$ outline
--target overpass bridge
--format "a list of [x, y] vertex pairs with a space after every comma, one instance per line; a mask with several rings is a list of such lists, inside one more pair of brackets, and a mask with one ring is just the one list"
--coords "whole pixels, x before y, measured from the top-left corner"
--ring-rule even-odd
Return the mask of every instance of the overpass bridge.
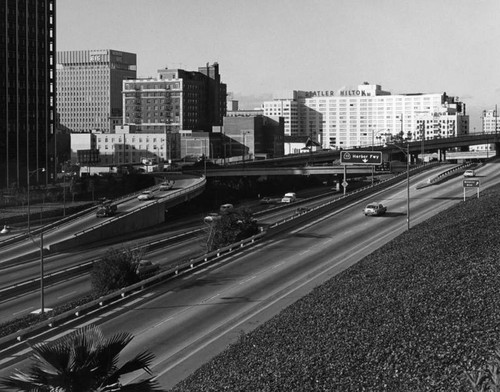
[[[446, 152], [452, 149], [458, 149], [466, 152], [470, 146], [488, 144], [495, 144], [496, 148], [496, 155], [500, 156], [500, 133], [477, 133], [445, 138], [438, 138], [396, 143], [396, 145], [379, 145], [349, 148], [345, 150], [368, 151], [382, 151], [384, 161], [390, 161], [392, 156], [400, 158], [405, 155], [401, 152], [401, 147], [406, 150], [407, 144], [412, 158], [412, 162], [416, 160], [417, 155], [421, 154], [438, 152], [439, 156], [438, 160], [442, 161], [446, 160]], [[328, 150], [326, 151], [320, 151], [288, 155], [283, 157], [263, 160], [257, 160], [233, 163], [223, 168], [229, 167], [237, 169], [256, 167], [263, 167], [267, 168], [276, 167], [292, 167], [314, 166], [324, 164], [331, 164], [340, 160], [340, 154], [341, 150]]]
[[[206, 177], [177, 174], [175, 177], [175, 187], [168, 191], [159, 191], [159, 184], [149, 188], [155, 195], [154, 199], [143, 201], [137, 199], [138, 193], [132, 194], [113, 200], [112, 204], [117, 206], [117, 214], [112, 216], [101, 218], [96, 217], [96, 206], [31, 231], [30, 235], [26, 233], [5, 237], [0, 243], [2, 250], [2, 260], [14, 260], [28, 256], [37, 255], [41, 249], [53, 251], [62, 251], [106, 240], [116, 236], [138, 231], [165, 222], [165, 212], [170, 208], [185, 202], [203, 193], [206, 183]], [[32, 239], [37, 238], [43, 231], [43, 242], [38, 243]]]
[[[255, 166], [238, 168], [228, 167], [222, 167], [218, 169], [207, 169], [206, 174], [207, 178], [214, 177], [256, 176], [299, 176], [322, 175], [344, 175], [344, 166], [330, 164], [330, 165], [296, 167], [253, 167]], [[372, 173], [372, 166], [349, 166], [348, 171], [349, 175], [367, 175]]]

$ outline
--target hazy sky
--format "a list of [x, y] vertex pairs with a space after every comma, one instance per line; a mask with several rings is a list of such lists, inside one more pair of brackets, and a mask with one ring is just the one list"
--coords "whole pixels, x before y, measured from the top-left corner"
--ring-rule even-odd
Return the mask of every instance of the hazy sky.
[[471, 128], [480, 127], [479, 115], [481, 110], [493, 108], [499, 102], [500, 80], [500, 0], [213, 0], [58, 0], [57, 5], [57, 50], [112, 49], [137, 53], [138, 77], [156, 76], [157, 70], [164, 67], [194, 70], [208, 63], [218, 62], [222, 80], [243, 109], [259, 106], [262, 100], [270, 99], [273, 92], [285, 90], [337, 90], [342, 87], [354, 87], [365, 82], [376, 84], [393, 93], [447, 93], [458, 97], [466, 103], [471, 119]]

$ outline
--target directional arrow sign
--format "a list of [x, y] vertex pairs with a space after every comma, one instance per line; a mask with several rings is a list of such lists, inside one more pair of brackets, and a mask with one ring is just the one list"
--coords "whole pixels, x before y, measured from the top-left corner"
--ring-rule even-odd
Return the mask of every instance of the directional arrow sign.
[[340, 155], [340, 163], [344, 165], [350, 165], [348, 164], [357, 165], [382, 165], [382, 152], [378, 151], [342, 151]]
[[475, 187], [479, 187], [479, 180], [477, 179], [464, 179], [463, 182], [463, 187], [466, 188]]

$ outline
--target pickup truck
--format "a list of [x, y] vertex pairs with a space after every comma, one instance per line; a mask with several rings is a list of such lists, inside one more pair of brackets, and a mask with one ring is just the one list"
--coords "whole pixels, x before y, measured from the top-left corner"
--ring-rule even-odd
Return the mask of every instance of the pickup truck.
[[366, 216], [370, 215], [371, 216], [379, 216], [385, 214], [388, 208], [384, 206], [380, 203], [376, 202], [373, 202], [369, 204], [364, 208], [364, 215]]

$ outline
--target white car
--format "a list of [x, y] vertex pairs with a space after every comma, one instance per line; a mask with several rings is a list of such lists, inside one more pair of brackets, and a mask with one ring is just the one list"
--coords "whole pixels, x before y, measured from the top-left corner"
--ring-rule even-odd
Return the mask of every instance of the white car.
[[154, 199], [154, 196], [152, 192], [150, 191], [143, 191], [138, 197], [139, 200], [149, 200]]
[[475, 175], [475, 171], [471, 169], [467, 170], [463, 173], [464, 177], [474, 177]]
[[222, 218], [221, 217], [218, 213], [209, 213], [204, 219], [204, 223], [209, 224], [210, 224]]
[[387, 207], [377, 202], [373, 202], [369, 204], [364, 208], [363, 212], [365, 216], [379, 216], [385, 214], [387, 211]]

